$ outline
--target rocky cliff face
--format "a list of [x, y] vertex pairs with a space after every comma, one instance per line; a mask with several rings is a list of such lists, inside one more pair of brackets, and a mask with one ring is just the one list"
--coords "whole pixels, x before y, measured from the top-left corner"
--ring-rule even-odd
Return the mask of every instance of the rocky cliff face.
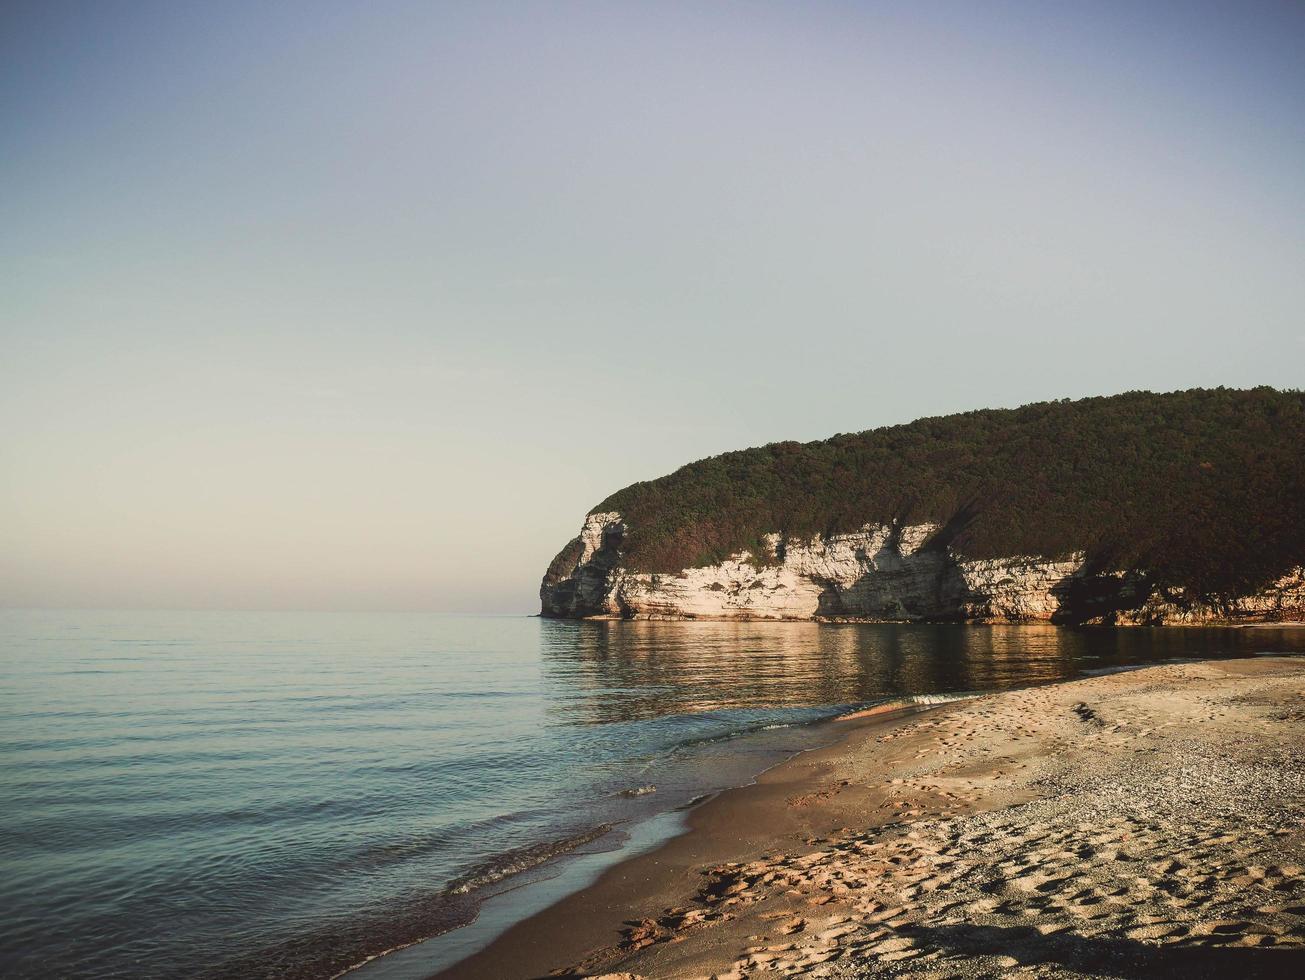
[[558, 617], [612, 617], [646, 619], [853, 619], [879, 621], [1035, 621], [1136, 624], [1305, 619], [1305, 569], [1298, 568], [1264, 593], [1216, 603], [1188, 601], [1180, 592], [1158, 593], [1141, 574], [1090, 570], [1081, 554], [1057, 560], [1026, 556], [981, 560], [964, 560], [945, 544], [938, 525], [867, 525], [857, 532], [785, 541], [777, 533], [767, 537], [765, 555], [738, 554], [719, 564], [667, 574], [631, 572], [622, 566], [621, 545], [627, 530], [619, 512], [589, 514], [580, 535], [558, 555], [541, 585], [542, 615]]

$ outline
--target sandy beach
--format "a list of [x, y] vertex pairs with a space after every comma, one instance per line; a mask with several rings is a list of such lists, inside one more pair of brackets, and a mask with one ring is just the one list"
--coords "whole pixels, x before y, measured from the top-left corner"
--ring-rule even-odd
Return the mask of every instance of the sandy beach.
[[720, 978], [783, 975], [846, 978], [869, 976], [1189, 977], [1305, 976], [1305, 658], [1260, 658], [1157, 666], [987, 696], [907, 713], [866, 715], [841, 722], [848, 734], [835, 744], [800, 756], [762, 775], [755, 785], [722, 794], [689, 815], [689, 832], [654, 852], [617, 865], [589, 888], [515, 927], [482, 952], [440, 975], [461, 978], [569, 977]]

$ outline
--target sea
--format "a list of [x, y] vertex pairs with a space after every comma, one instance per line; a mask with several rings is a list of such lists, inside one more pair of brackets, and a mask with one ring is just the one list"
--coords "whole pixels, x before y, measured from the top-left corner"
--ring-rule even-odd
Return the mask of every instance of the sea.
[[573, 621], [415, 614], [45, 611], [3, 610], [0, 617], [0, 974], [9, 977], [282, 977], [417, 980], [454, 965], [514, 922], [590, 881], [607, 866], [676, 834], [695, 803], [838, 735], [840, 713], [897, 699], [926, 702], [1158, 662], [1305, 652], [1305, 628], [1076, 630], [1025, 626]]

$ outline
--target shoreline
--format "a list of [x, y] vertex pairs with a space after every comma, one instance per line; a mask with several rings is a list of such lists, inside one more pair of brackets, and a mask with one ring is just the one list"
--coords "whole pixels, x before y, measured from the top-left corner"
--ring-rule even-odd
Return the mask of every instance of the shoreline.
[[[438, 980], [593, 975], [616, 971], [642, 977], [742, 977], [762, 973], [850, 976], [920, 967], [936, 960], [999, 973], [1039, 963], [1039, 975], [1083, 976], [1084, 962], [1143, 958], [1148, 975], [1192, 971], [1206, 961], [1252, 976], [1305, 967], [1305, 713], [1305, 660], [1264, 657], [1144, 667], [884, 714], [875, 712], [832, 722], [849, 730], [831, 744], [806, 751], [688, 811], [686, 833], [609, 868], [589, 886], [510, 928], [477, 953], [434, 975]], [[1181, 785], [1160, 796], [1163, 776], [1185, 757], [1214, 767], [1239, 762], [1205, 790], [1205, 808]], [[1076, 830], [1068, 821], [1099, 793], [1155, 769], [1112, 813], [1096, 815], [1101, 831]], [[1211, 830], [1190, 863], [1182, 862], [1181, 819]], [[1003, 857], [974, 861], [975, 839], [1004, 835]], [[1126, 846], [1138, 851], [1130, 883], [1111, 879]], [[1234, 844], [1237, 835], [1263, 829], [1264, 822], [1277, 822], [1259, 848]], [[977, 892], [975, 882], [994, 875], [1020, 884]], [[1147, 824], [1135, 811], [1142, 801], [1162, 817]], [[1259, 815], [1258, 822], [1238, 818], [1228, 799]], [[1268, 782], [1255, 767], [1271, 757], [1277, 765]], [[1255, 908], [1229, 895], [1268, 894]], [[971, 897], [971, 902], [938, 903], [938, 895]], [[1176, 874], [1182, 895], [1163, 895]], [[1114, 850], [1109, 863], [1091, 859]]]
[[[493, 884], [467, 923], [428, 937], [424, 936], [372, 954], [331, 975], [330, 980], [355, 976], [362, 980], [419, 980], [444, 971], [456, 976], [463, 962], [498, 941], [501, 934], [594, 885], [606, 872], [656, 851], [687, 832], [694, 814], [720, 796], [750, 787], [768, 772], [810, 752], [819, 751], [845, 738], [850, 726], [844, 723], [863, 714], [908, 714], [977, 695], [970, 693], [895, 696], [843, 714], [830, 713], [816, 719], [771, 725], [729, 736], [729, 741], [744, 748], [746, 755], [759, 751], [776, 756], [759, 770], [742, 769], [738, 782], [718, 784], [666, 809], [658, 808], [633, 822], [606, 825], [605, 832], [571, 850]], [[774, 728], [801, 734], [799, 747], [771, 745]]]
[[[539, 958], [582, 958], [593, 949], [621, 939], [619, 926], [623, 923], [622, 907], [632, 914], [651, 895], [675, 895], [688, 874], [720, 852], [760, 853], [760, 846], [770, 842], [770, 834], [750, 825], [745, 814], [784, 798], [785, 787], [805, 783], [807, 765], [821, 765], [824, 758], [864, 731], [888, 727], [951, 705], [897, 704], [884, 712], [868, 709], [872, 716], [863, 718], [860, 711], [812, 724], [834, 730], [830, 741], [802, 751], [759, 772], [750, 783], [721, 789], [683, 813], [682, 830], [651, 850], [622, 860], [605, 869], [591, 884], [530, 917], [515, 923], [481, 950], [432, 975], [431, 980], [507, 980], [512, 977], [534, 978], [571, 965], [570, 961], [545, 968]], [[623, 907], [612, 903], [633, 893], [642, 897]], [[795, 765], [802, 774], [795, 780], [792, 773]], [[561, 975], [584, 976], [573, 971]]]

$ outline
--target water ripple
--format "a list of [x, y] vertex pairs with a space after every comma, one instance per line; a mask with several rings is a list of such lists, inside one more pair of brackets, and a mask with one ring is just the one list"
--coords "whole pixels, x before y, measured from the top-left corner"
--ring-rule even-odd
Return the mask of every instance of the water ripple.
[[[994, 689], [1172, 657], [1305, 649], [1301, 630], [1073, 632], [1036, 628], [819, 626], [815, 624], [587, 623], [415, 615], [78, 613], [4, 611], [0, 615], [0, 776], [7, 798], [0, 825], [8, 913], [0, 937], [0, 974], [17, 977], [189, 977], [202, 962], [208, 975], [329, 974], [370, 954], [467, 922], [480, 894], [571, 850], [606, 846], [605, 827], [624, 827], [739, 780], [808, 743], [807, 722], [891, 697]], [[621, 792], [655, 783], [657, 793]]]

